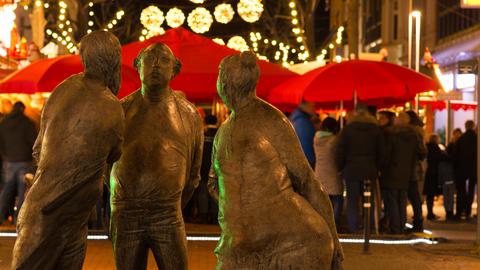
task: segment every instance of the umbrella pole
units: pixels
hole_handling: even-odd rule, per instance
[[[340,102],[340,129],[343,129],[344,121],[343,112],[344,108],[344,104],[342,99]]]
[[[477,255],[480,255],[480,210],[480,186],[478,183],[477,186],[477,234],[476,238],[477,250]],[[476,114],[477,112],[477,130],[478,128],[478,122],[480,119],[480,110],[478,106],[478,104],[480,93],[480,67],[477,72],[476,89],[477,109]],[[479,179],[480,173],[480,166],[478,166],[478,160],[477,163],[477,179]],[[477,156],[480,154],[480,144],[477,143]],[[480,140],[480,132],[477,132],[477,142]],[[477,59],[477,63],[480,63],[480,57],[478,58]]]
[[[446,101],[447,117],[445,133],[445,145],[448,145],[448,143],[450,140],[450,135],[453,128],[453,121],[451,106],[451,101],[449,100]]]
[[[357,92],[355,89],[353,98],[354,100],[353,99],[354,103],[354,108],[358,107],[357,106],[357,102],[358,100],[357,96]]]

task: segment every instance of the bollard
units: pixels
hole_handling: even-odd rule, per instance
[[[369,249],[370,231],[371,221],[370,213],[371,215],[371,181],[367,179],[364,183],[364,193],[363,191],[364,201],[363,205],[364,211],[364,242],[363,251],[364,253],[368,253]]]

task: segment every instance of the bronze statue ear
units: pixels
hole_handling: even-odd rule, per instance
[[[134,69],[138,71],[139,69],[138,64],[139,66],[139,57],[138,56],[134,59],[133,63],[133,67],[136,68]]]
[[[177,58],[176,57],[174,61],[173,72],[172,79],[174,78],[180,73],[182,65],[179,59]]]

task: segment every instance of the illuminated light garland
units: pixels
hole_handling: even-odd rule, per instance
[[[228,40],[227,45],[230,48],[234,49],[238,51],[248,51],[249,49],[249,47],[247,43],[243,37],[239,36],[233,36]]]
[[[235,12],[233,9],[233,7],[229,4],[224,3],[224,4],[217,5],[215,8],[214,15],[215,18],[217,22],[224,24],[226,24],[230,22],[233,19]]]
[[[167,13],[165,18],[166,20],[167,25],[172,28],[175,28],[180,26],[184,23],[185,19],[185,16],[181,9],[175,8],[171,8]]]
[[[212,40],[216,43],[221,45],[225,45],[225,43],[223,39],[219,38],[213,38]]]
[[[119,19],[120,21],[123,17],[125,13],[123,10],[119,10],[121,11],[117,11],[115,18],[110,21],[107,25],[108,30],[109,29],[112,29],[118,22]]]
[[[264,8],[261,0],[240,0],[238,4],[237,5],[237,11],[241,18],[245,21],[251,23],[255,22],[259,20],[263,12]]]
[[[370,239],[369,242],[373,244],[390,245],[405,245],[422,244],[426,244],[433,245],[438,244],[438,241],[429,239],[421,238],[415,238],[417,239],[399,240],[390,240],[374,239]],[[187,235],[187,241],[210,241],[215,242],[220,240],[220,236],[203,236]],[[359,244],[363,244],[365,239],[357,238],[339,238],[339,243]],[[108,235],[100,235],[102,234],[96,235],[88,235],[87,238],[89,240],[106,240],[109,238]],[[18,237],[18,234],[15,232],[0,232],[0,237],[9,237],[13,238]]]
[[[210,28],[213,22],[213,18],[209,11],[206,9],[202,7],[197,7],[199,8],[196,8],[188,15],[187,22],[190,28],[195,32],[201,34],[207,32]]]
[[[201,4],[205,2],[205,0],[190,0],[191,2],[197,4]]]
[[[285,63],[288,61],[290,45],[284,46],[286,45],[282,42],[279,43],[275,40],[261,39],[263,38],[259,32],[250,32],[250,40],[252,43],[253,51],[257,53],[259,57],[261,55],[259,54],[258,53],[258,44],[263,40],[263,43],[267,45],[268,44],[273,46],[277,46],[278,44],[278,48],[275,52],[275,54],[274,59],[278,61],[282,58],[283,64],[284,66],[288,66],[288,63]]]
[[[140,17],[140,21],[143,26],[147,29],[150,30],[152,29],[161,27],[161,26],[165,20],[163,12],[156,6],[152,5],[142,10]]]
[[[157,27],[153,28],[149,30],[148,29],[148,34],[146,35],[145,36],[146,39],[156,36],[165,34],[165,30],[161,27]]]
[[[298,43],[302,44],[299,48],[299,53],[297,54],[298,60],[305,61],[306,61],[310,54],[308,51],[306,44],[306,39],[304,35],[303,36],[304,31],[299,26],[300,22],[298,18],[297,17],[299,13],[297,9],[296,10],[296,5],[294,0],[293,0],[289,2],[290,12],[290,16],[291,14],[292,18],[291,22],[293,27],[292,30],[295,36]],[[295,50],[295,52],[292,51],[293,54],[298,50]],[[284,61],[284,64],[286,64],[286,61]]]

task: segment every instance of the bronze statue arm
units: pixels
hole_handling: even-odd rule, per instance
[[[211,161],[211,167],[209,173],[209,177],[207,185],[207,188],[210,195],[215,201],[218,205],[219,197],[218,180],[218,176],[215,170],[214,165],[215,167],[216,153],[216,140],[214,140],[214,143],[212,148]],[[217,138],[216,136],[215,139]]]
[[[184,189],[182,193],[182,208],[185,207],[188,202],[191,198],[195,190],[198,186],[202,177],[200,172],[202,160],[203,150],[203,142],[204,138],[203,131],[203,124],[200,117],[197,113],[193,122],[194,138],[194,146],[189,176],[185,185]]]
[[[335,242],[335,260],[337,268],[341,267],[341,261],[343,261],[343,251],[339,241],[333,215],[333,211],[329,197],[322,187],[319,181],[315,180],[314,172],[307,161],[301,148],[300,144],[291,124],[284,120],[281,126],[275,129],[281,131],[272,135],[272,141],[288,171],[295,191],[307,200],[320,216],[322,216],[330,228],[331,234]]]

